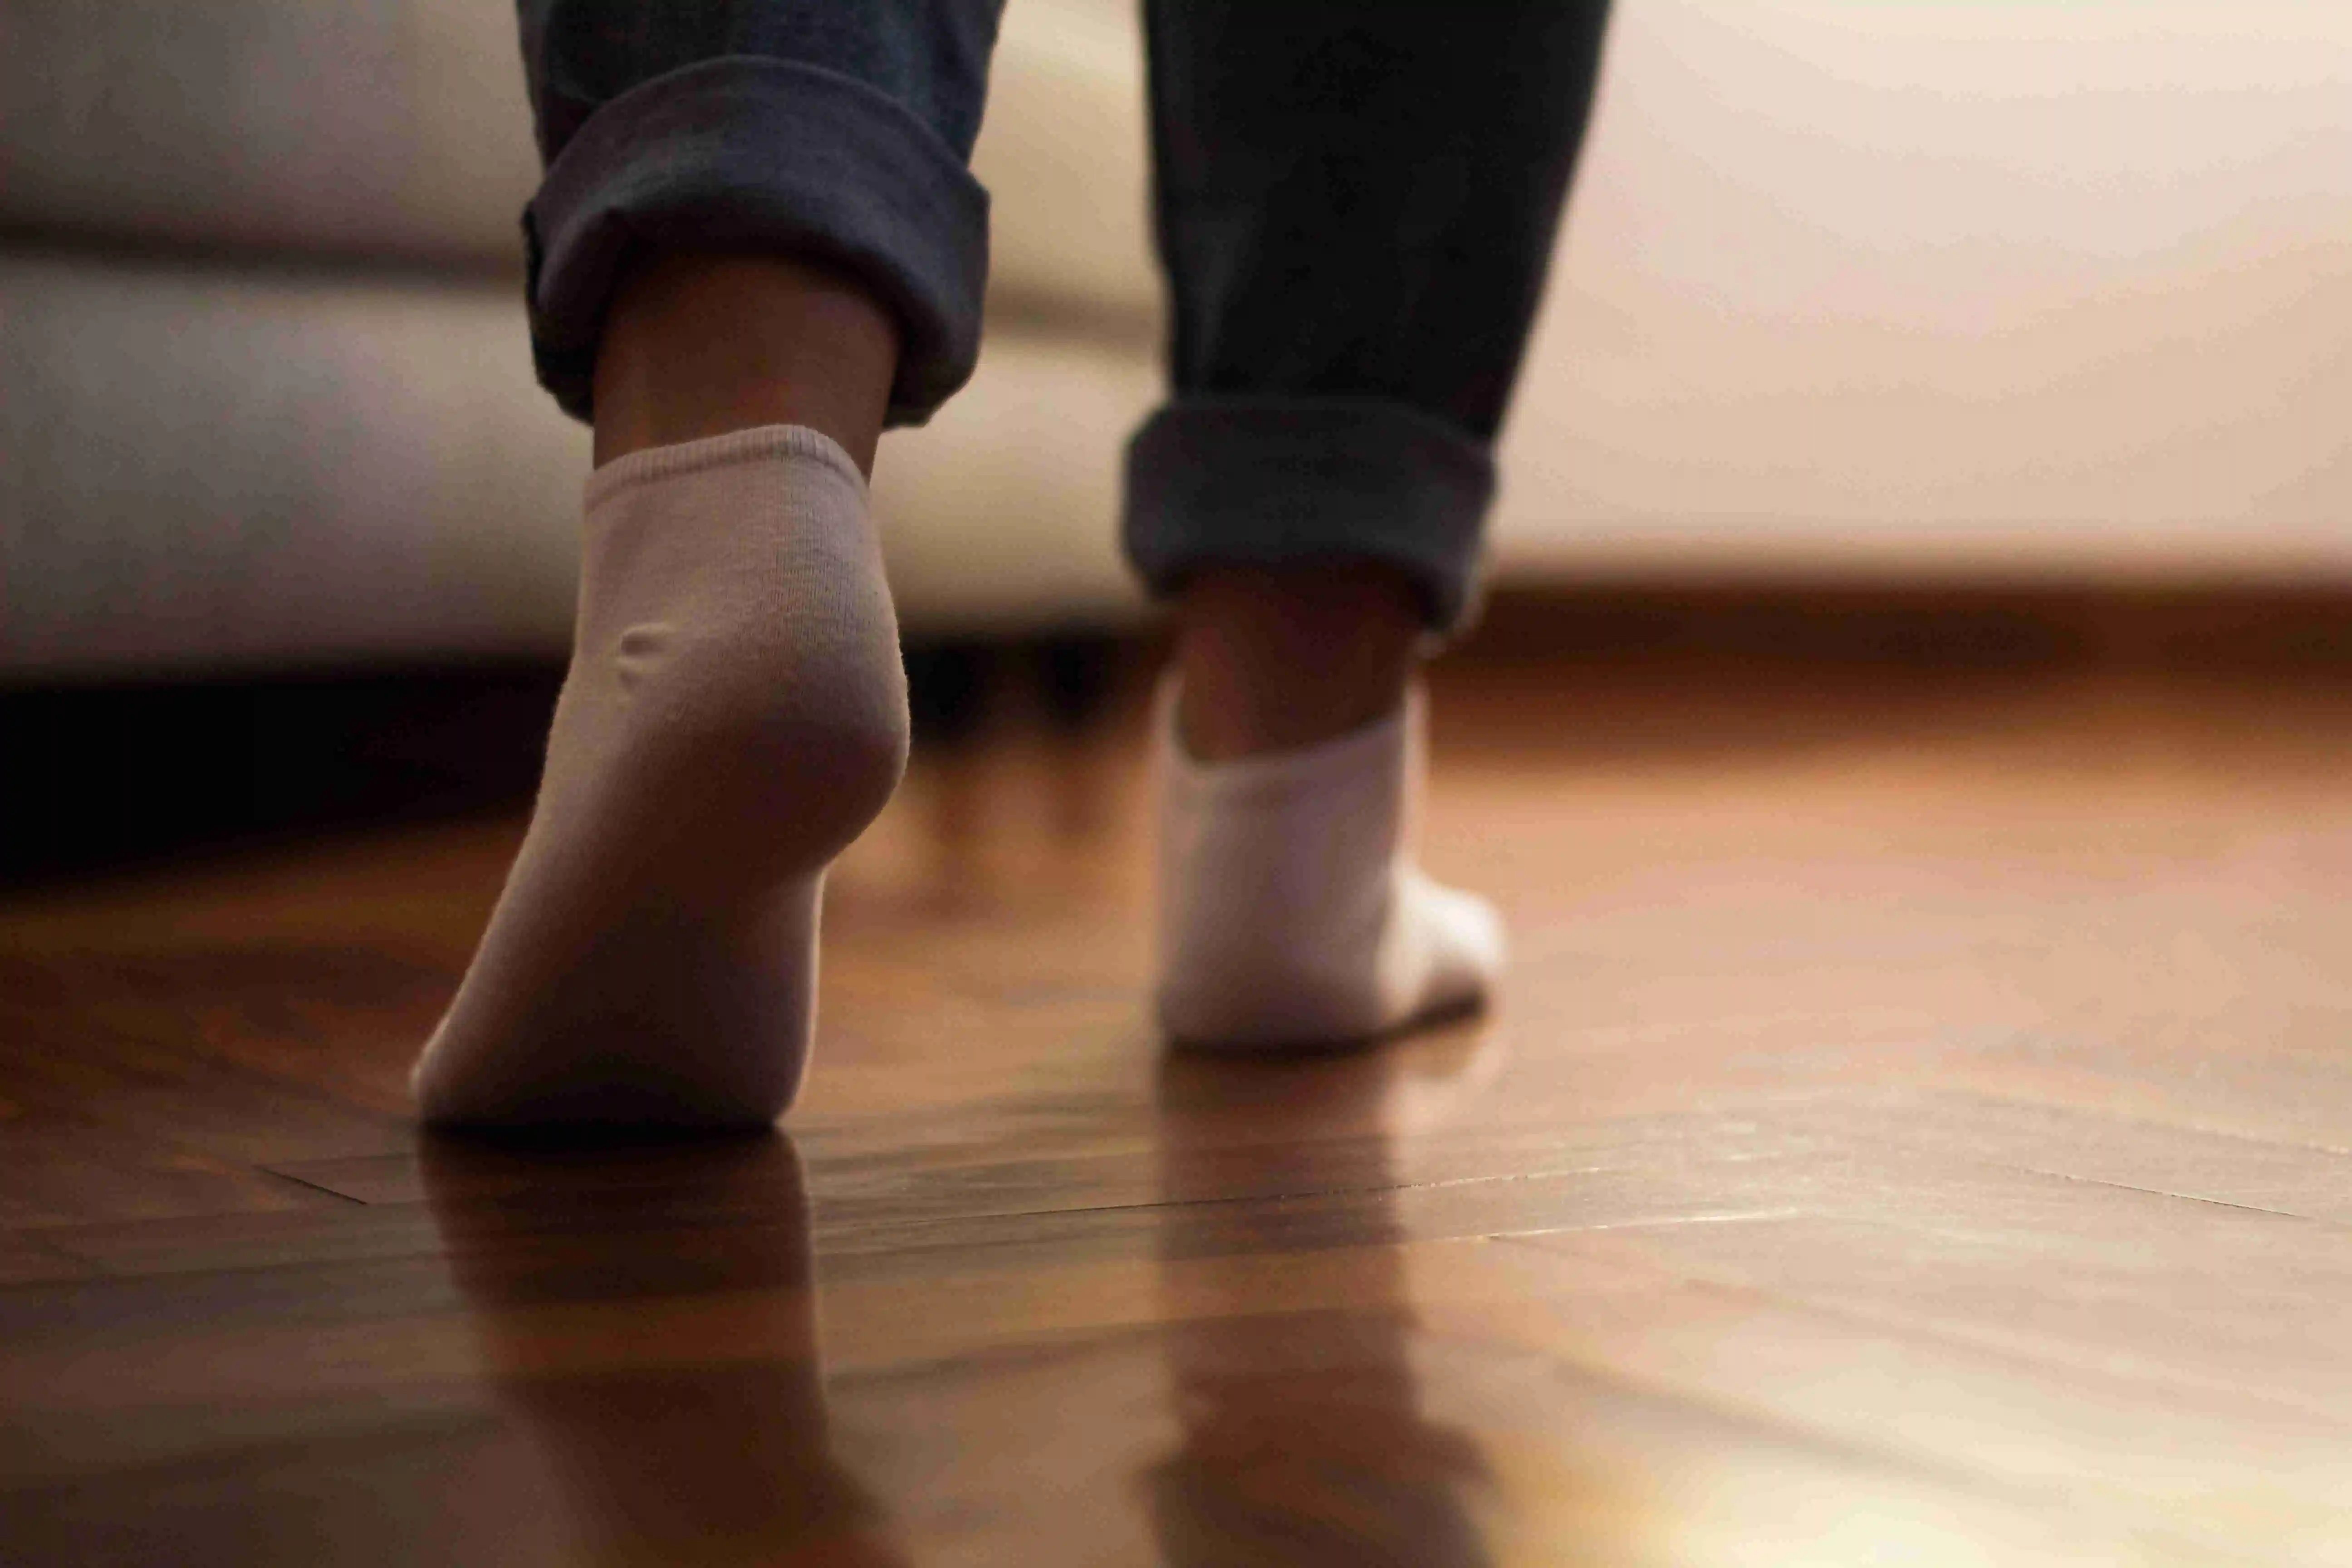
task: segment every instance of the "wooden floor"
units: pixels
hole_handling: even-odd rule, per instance
[[[662,1563],[1349,1564],[2352,1563],[2352,686],[2141,673],[1748,671],[1661,664],[1466,668],[1442,681],[1427,860],[1505,906],[1517,943],[1509,987],[1491,1017],[1363,1055],[1278,1064],[1170,1058],[1147,1027],[1144,800],[1132,715],[1084,742],[1008,736],[929,762],[834,878],[814,1087],[782,1138],[622,1149],[496,1147],[421,1140],[407,1121],[403,1078],[486,916],[520,825],[505,819],[296,845],[0,898],[0,1557],[20,1564]]]

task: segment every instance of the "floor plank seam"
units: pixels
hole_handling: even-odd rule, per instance
[[[347,1193],[271,1166],[262,1165],[254,1168],[262,1174],[299,1187],[307,1191],[324,1194],[338,1200],[342,1204],[364,1208],[376,1206]]]
[[[2262,1205],[2237,1202],[2116,1180],[2082,1175],[2021,1163],[1993,1161],[1995,1168],[2010,1169],[2080,1184],[2203,1205],[2249,1215],[2259,1215],[2333,1230],[2352,1232],[2352,1223]]]
[[[821,1193],[814,1196],[817,1227],[835,1237],[860,1233],[880,1235],[891,1230],[1032,1217],[1208,1209],[1255,1204],[1272,1205],[1317,1200],[1436,1192],[1627,1173],[1633,1166],[1598,1164],[1403,1183],[1300,1188],[1275,1193],[1247,1193],[1190,1198],[1150,1198],[1129,1202],[1018,1207],[969,1211],[949,1215],[924,1215],[870,1220],[824,1213],[829,1202]],[[1740,1163],[1745,1157],[1731,1157],[1723,1163]],[[836,1198],[832,1205],[845,1206]]]
[[[2210,1127],[2191,1121],[2154,1121],[2138,1114],[2116,1112],[2102,1107],[2084,1105],[2063,1100],[2027,1100],[1973,1088],[1952,1089],[1931,1085],[1927,1092],[1934,1097],[2026,1110],[2095,1118],[2114,1126],[2161,1136],[2187,1136],[2237,1144],[2252,1149],[2317,1153],[2352,1162],[2352,1147],[2296,1137],[2271,1138],[2232,1129]]]
[[[1778,1287],[1730,1272],[1706,1273],[1680,1259],[1668,1264],[1675,1277],[1691,1288],[1815,1317],[1857,1323],[1895,1339],[1922,1341],[2006,1363],[2043,1380],[2054,1370],[2078,1378],[2087,1373],[2121,1389],[2185,1389],[2311,1419],[2352,1436],[2352,1422],[2338,1406],[2292,1397],[2235,1380],[2190,1376],[2143,1358],[2083,1355],[2084,1346],[1971,1331],[1968,1324],[1921,1314],[1874,1310],[1840,1302],[1821,1295]],[[1516,1232],[1494,1237],[1507,1244],[1534,1247],[1539,1233]],[[1608,1227],[1616,1230],[1663,1229],[1677,1223],[1633,1221]],[[1805,1210],[1759,1218],[1805,1217]]]

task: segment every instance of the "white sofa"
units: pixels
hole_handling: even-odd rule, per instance
[[[357,8],[265,0],[121,0],[102,8],[18,0],[0,63],[0,679],[20,683],[562,652],[568,639],[578,492],[587,440],[531,384],[519,292],[520,212],[536,175],[509,10],[492,0],[407,0]],[[889,437],[877,496],[904,621],[917,634],[1119,621],[1139,612],[1112,538],[1119,447],[1155,394],[1159,300],[1145,235],[1140,60],[1128,9],[1101,0],[1023,0],[1008,23],[977,166],[997,196],[990,348],[973,386],[927,428]]]
[[[2341,285],[2352,247],[2352,8],[2282,0],[2088,0],[2064,6],[1856,7],[1838,0],[1620,0],[1601,106],[1554,284],[1506,440],[1495,559],[1505,578],[1925,575],[2352,578],[2352,310]],[[586,443],[530,385],[517,291],[517,215],[535,176],[509,11],[502,0],[388,0],[361,7],[273,0],[0,1],[0,680],[562,651],[568,626],[575,500]],[[1120,445],[1155,395],[1160,300],[1146,239],[1143,107],[1133,0],[1012,0],[977,163],[997,200],[991,340],[973,385],[928,428],[888,438],[877,494],[904,618],[916,634],[1121,619],[1139,610],[1113,547]]]

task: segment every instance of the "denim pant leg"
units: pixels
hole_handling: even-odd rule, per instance
[[[987,258],[987,195],[968,170],[1003,0],[520,0],[522,47],[546,176],[525,215],[533,347],[541,380],[570,414],[589,418],[596,346],[614,285],[634,252],[650,248],[764,249],[822,258],[862,277],[897,312],[903,350],[888,414],[892,425],[918,424],[968,379],[977,356]]]
[[[1164,592],[1201,563],[1371,558],[1401,567],[1420,586],[1433,627],[1454,626],[1469,603],[1494,478],[1492,446],[1518,370],[1591,99],[1607,15],[1607,0],[1147,0],[1159,244],[1172,291],[1171,399],[1137,435],[1129,451],[1125,546],[1147,584]]]

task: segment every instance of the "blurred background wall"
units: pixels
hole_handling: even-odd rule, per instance
[[[1738,576],[2352,580],[2352,8],[2331,0],[1622,0],[1600,115],[1507,447],[1495,560],[1507,584]],[[531,387],[518,294],[518,212],[535,178],[508,7],[495,1],[0,0],[0,679],[18,684],[562,653],[568,631],[574,517],[587,441]],[[991,344],[973,388],[927,429],[889,438],[877,493],[904,617],[918,635],[1114,623],[1139,613],[1112,547],[1120,442],[1155,395],[1159,304],[1145,230],[1141,71],[1132,0],[1013,0],[978,163],[998,202]]]
[[[2298,0],[1622,0],[1601,111],[1513,438],[1499,550],[1514,574],[1607,570],[2263,577],[2352,574],[2352,5]]]

